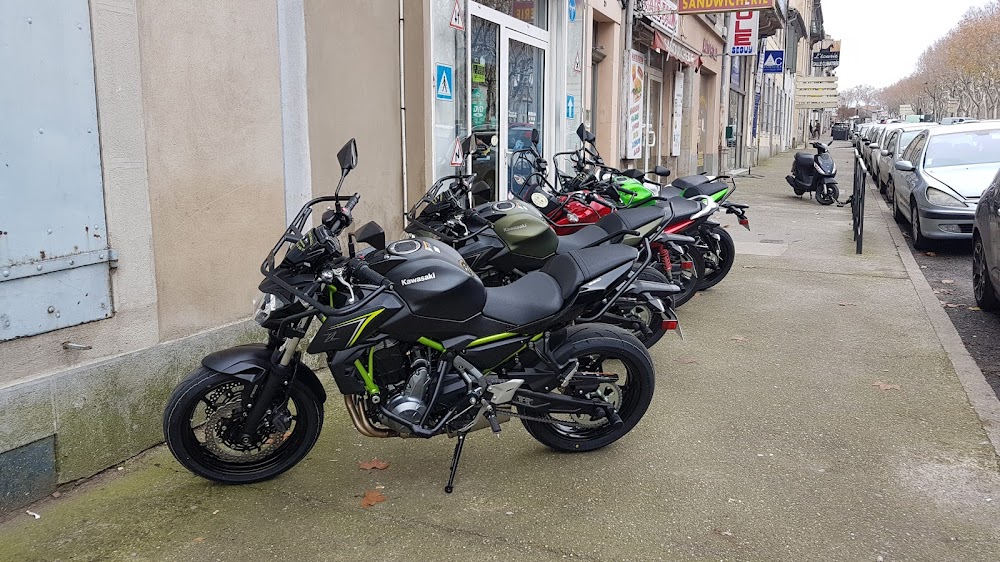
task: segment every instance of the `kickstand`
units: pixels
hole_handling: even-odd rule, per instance
[[[466,433],[460,433],[457,438],[457,441],[454,452],[450,471],[450,475],[446,486],[445,487],[445,492],[449,494],[453,492],[453,485],[463,448],[466,435]]]

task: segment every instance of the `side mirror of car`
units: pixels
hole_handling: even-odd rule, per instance
[[[914,164],[907,160],[900,160],[895,163],[895,168],[900,171],[907,172],[911,172],[915,170]]]
[[[872,143],[868,145],[871,150],[877,150],[880,148],[878,144],[876,143]]]
[[[887,157],[891,155],[890,151],[886,149],[882,149],[880,153],[882,157]]]
[[[360,227],[355,233],[355,237],[358,242],[364,242],[377,249],[382,250],[386,248],[386,239],[384,230],[376,223],[372,221],[367,223]]]

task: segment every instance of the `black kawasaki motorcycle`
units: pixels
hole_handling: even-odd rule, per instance
[[[650,356],[640,342],[622,329],[600,324],[570,325],[587,310],[606,309],[631,286],[644,264],[636,249],[621,245],[586,248],[553,258],[546,266],[506,286],[486,288],[453,248],[433,239],[405,239],[386,245],[383,230],[372,222],[349,236],[346,256],[338,237],[352,222],[352,211],[361,197],[338,195],[346,175],[357,165],[356,147],[353,138],[338,154],[343,173],[335,194],[307,202],[261,266],[263,296],[254,319],[269,332],[268,343],[238,346],[211,354],[173,392],[164,415],[165,439],[175,459],[198,476],[226,484],[263,481],[284,472],[303,459],[320,435],[326,394],[315,373],[302,362],[299,347],[315,318],[321,323],[304,352],[326,353],[330,369],[356,430],[369,437],[431,437],[442,434],[458,437],[445,491],[450,493],[467,433],[486,427],[499,434],[502,420],[518,417],[532,437],[557,451],[580,452],[601,448],[621,438],[639,422],[650,404],[654,388],[654,370]],[[317,227],[304,231],[314,205],[332,203]],[[377,249],[360,259],[354,246],[361,241]]]

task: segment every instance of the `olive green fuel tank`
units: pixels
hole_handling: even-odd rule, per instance
[[[558,237],[541,213],[536,209],[520,201],[501,201],[481,205],[475,209],[484,218],[493,224],[495,232],[506,245],[511,253],[528,258],[543,259],[554,254],[558,245]]]

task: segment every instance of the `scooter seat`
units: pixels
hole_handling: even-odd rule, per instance
[[[806,152],[797,152],[795,155],[795,161],[796,165],[801,166],[811,167],[814,162],[814,154]]]
[[[679,189],[684,190],[707,183],[710,181],[708,177],[704,175],[692,175],[678,178],[671,182],[672,186]]]

